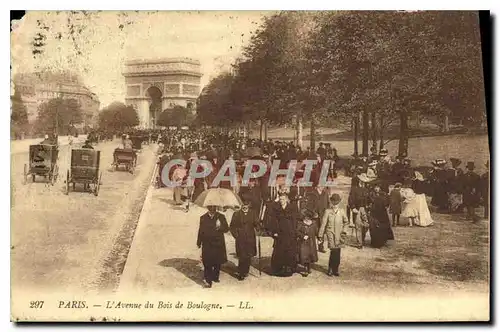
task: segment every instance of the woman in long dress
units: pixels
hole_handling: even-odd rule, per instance
[[[420,182],[418,178],[414,186],[411,181],[407,181],[404,186],[401,190],[401,195],[403,199],[403,204],[401,217],[409,219],[409,225],[412,226],[414,225],[424,227],[431,225],[433,222],[432,217],[429,210],[426,199],[426,195],[418,190]],[[412,186],[418,191],[416,193],[412,188]]]

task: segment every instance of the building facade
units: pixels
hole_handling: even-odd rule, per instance
[[[200,61],[188,58],[165,58],[161,59],[135,60],[126,62],[123,74],[125,78],[126,88],[126,104],[134,107],[138,113],[141,128],[155,128],[157,119],[161,111],[179,105],[195,111],[196,101],[200,93],[201,77],[202,77]]]
[[[83,118],[83,123],[76,127],[90,126],[94,126],[96,123],[100,106],[99,100],[96,94],[91,91],[85,86],[77,75],[69,73],[60,74],[52,73],[27,73],[16,75],[13,80],[14,87],[19,92],[24,103],[27,109],[29,122],[32,123],[36,120],[38,113],[38,107],[43,103],[55,98],[61,98],[74,99],[78,101],[82,110]]]

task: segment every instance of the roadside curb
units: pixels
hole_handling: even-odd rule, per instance
[[[129,250],[128,256],[123,270],[121,274],[119,283],[114,292],[120,292],[122,288],[126,287],[131,282],[123,278],[123,277],[128,275],[128,271],[131,267],[130,261],[134,262],[137,243],[135,240],[137,236],[145,224],[145,221],[149,216],[151,209],[151,204],[153,193],[156,189],[153,182],[152,182],[155,177],[156,173],[156,164],[152,173],[151,178],[149,181],[148,187],[141,211],[138,219],[137,224],[131,244]]]

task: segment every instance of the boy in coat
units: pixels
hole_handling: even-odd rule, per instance
[[[227,262],[227,256],[224,235],[229,229],[226,219],[224,215],[216,211],[216,206],[207,206],[208,212],[200,217],[200,224],[198,233],[197,246],[202,249],[202,261],[204,268],[204,278],[208,288],[212,288],[212,282],[219,282],[220,268],[223,263]]]
[[[396,183],[393,189],[391,190],[389,198],[390,202],[389,207],[390,207],[390,211],[392,215],[392,226],[395,227],[395,226],[399,226],[400,217],[402,210],[402,208],[401,183]]]
[[[256,242],[256,230],[259,225],[259,221],[257,213],[254,209],[251,209],[250,197],[243,196],[242,199],[243,204],[241,209],[235,212],[232,217],[230,227],[230,231],[235,239],[236,254],[238,259],[238,280],[243,281],[248,275],[251,263],[251,258],[257,255]]]
[[[347,217],[344,209],[339,206],[341,199],[340,195],[335,193],[330,197],[330,207],[326,209],[322,219],[319,235],[319,240],[326,236],[327,243],[330,250],[330,254],[328,272],[328,276],[339,276],[339,269],[341,254],[341,248],[345,246],[345,241],[347,233],[347,229],[349,225],[349,221]]]
[[[307,209],[303,209],[300,216],[300,220],[297,227],[297,238],[299,247],[298,250],[298,263],[304,266],[305,271],[301,276],[307,277],[311,273],[310,264],[318,261],[318,257],[316,241],[317,231],[317,224],[313,221],[318,216],[312,211]]]

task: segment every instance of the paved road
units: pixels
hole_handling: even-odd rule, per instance
[[[102,185],[98,197],[78,188],[68,195],[64,194],[64,176],[60,176],[54,187],[43,183],[43,178],[37,178],[41,182],[22,184],[23,165],[28,161],[28,152],[12,154],[11,165],[11,285],[14,298],[17,291],[42,290],[47,293],[51,288],[60,291],[78,292],[96,290],[104,286],[100,281],[102,275],[111,269],[115,274],[120,273],[118,261],[126,258],[127,247],[118,247],[122,252],[117,252],[116,241],[120,239],[124,225],[136,222],[139,214],[154,165],[155,157],[152,147],[145,146],[139,156],[138,163],[135,173],[109,171],[112,160],[112,153],[118,142],[106,142],[95,146],[101,153]],[[69,162],[69,145],[60,148],[59,160],[60,174],[65,175]]]

